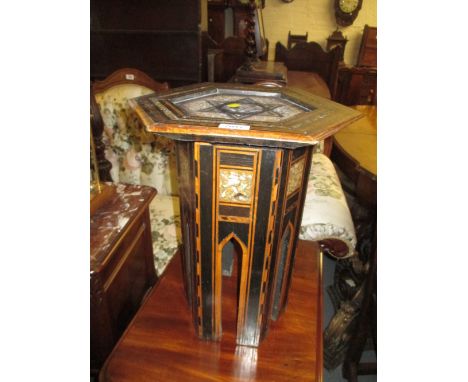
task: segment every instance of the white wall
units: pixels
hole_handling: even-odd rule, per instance
[[[275,45],[278,40],[286,46],[287,42],[288,30],[293,34],[304,34],[308,31],[308,41],[317,41],[325,50],[328,37],[337,27],[334,12],[334,0],[295,0],[291,3],[285,3],[281,0],[266,0],[266,5],[263,11],[263,15],[265,27],[265,34],[270,43],[269,54],[269,60],[274,60]],[[352,26],[346,27],[339,27],[345,37],[349,40],[346,46],[344,60],[349,65],[355,65],[361,41],[364,25],[377,26],[377,0],[363,0],[362,8]]]

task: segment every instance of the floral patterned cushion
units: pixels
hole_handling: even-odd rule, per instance
[[[159,277],[163,273],[167,265],[174,255],[181,243],[181,239],[179,203],[179,198],[175,196],[159,195],[158,193],[149,206],[150,214],[153,245],[153,253],[156,271]]]
[[[340,258],[352,256],[356,245],[356,235],[351,215],[338,177],[332,162],[328,157],[320,153],[314,153],[312,159],[312,164],[308,183],[303,215],[299,237],[304,240],[311,240],[316,241],[328,239],[338,239],[344,243],[348,249],[348,254]]]
[[[325,143],[325,142],[326,141],[322,140],[317,143],[319,144],[314,145],[313,148],[313,153],[324,153]]]
[[[103,141],[106,147],[105,152],[106,157],[112,164],[111,173],[112,181],[117,182],[147,185],[155,187],[161,195],[178,195],[176,161],[173,141],[163,137],[148,133],[141,124],[133,111],[128,104],[129,99],[151,93],[152,90],[139,85],[128,84],[115,86],[95,96],[99,106],[104,125],[104,132]]]

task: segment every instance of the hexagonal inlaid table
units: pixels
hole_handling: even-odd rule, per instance
[[[233,313],[237,323],[237,341],[239,345],[257,346],[266,333],[270,319],[276,320],[286,306],[312,155],[313,146],[360,117],[360,112],[306,92],[293,91],[286,88],[272,88],[230,84],[204,83],[174,89],[133,99],[130,103],[148,131],[166,136],[176,141],[182,228],[184,281],[196,331],[200,338],[216,340],[222,336],[222,320],[228,312],[222,312],[222,279],[237,273],[237,312]]]

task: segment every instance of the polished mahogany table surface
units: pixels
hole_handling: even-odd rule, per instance
[[[233,82],[252,84],[256,83],[260,81],[272,81],[282,85],[286,85],[287,81],[287,75],[288,71],[286,67],[283,63],[279,62],[265,61],[259,61],[253,63],[250,70],[246,70],[242,67],[238,68],[235,74],[232,79]]]
[[[348,153],[352,157],[365,169],[375,175],[377,175],[377,107],[372,105],[357,105],[351,107],[365,114],[363,118],[354,122],[334,135],[334,141],[338,143],[342,149]]]
[[[233,82],[244,83],[249,83],[272,82],[282,86],[286,86],[293,88],[301,89],[324,98],[331,99],[331,94],[327,84],[318,73],[306,71],[288,70],[283,62],[260,61],[255,63],[252,70],[248,71],[239,69],[236,74],[232,79]]]
[[[152,291],[107,360],[100,374],[100,382],[154,381],[276,381],[322,381],[322,321],[321,256],[316,243],[300,241],[298,246],[288,304],[285,313],[275,322],[271,324],[269,335],[261,342],[258,348],[236,345],[235,324],[232,319],[236,314],[236,273],[235,268],[232,276],[223,281],[223,303],[227,309],[223,309],[223,336],[220,342],[199,340],[193,330],[190,309],[185,298],[181,270],[180,254],[176,255],[158,284]]]
[[[287,75],[287,86],[292,88],[296,88],[304,90],[324,98],[331,99],[330,91],[326,83],[318,73],[313,72],[290,70],[288,70]]]

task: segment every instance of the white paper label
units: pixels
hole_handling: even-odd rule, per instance
[[[133,74],[125,74],[125,79],[127,80],[131,80],[132,82],[135,78]]]
[[[226,129],[245,130],[250,130],[250,126],[249,125],[237,124],[230,124],[222,123],[217,126],[220,128]]]

